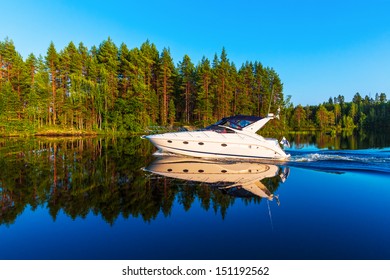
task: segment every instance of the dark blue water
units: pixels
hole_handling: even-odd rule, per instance
[[[203,163],[193,160],[176,159],[168,167],[152,154],[153,148],[136,140],[79,140],[27,142],[8,142],[0,144],[0,231],[0,259],[337,259],[390,259],[390,218],[390,149],[342,150],[324,150],[310,146],[303,149],[292,149],[290,162],[277,164],[263,163],[211,162]],[[171,169],[170,175],[159,173],[153,168]],[[187,179],[178,176],[184,174]]]

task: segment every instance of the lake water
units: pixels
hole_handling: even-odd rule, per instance
[[[138,137],[125,139],[73,138],[34,138],[28,139],[0,138],[0,259],[228,259],[390,259],[390,141],[386,136],[357,138],[351,135],[335,138],[328,135],[292,136],[291,161],[277,165],[267,162],[208,161],[154,154],[154,149],[149,142]]]

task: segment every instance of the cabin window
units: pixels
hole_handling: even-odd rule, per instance
[[[221,170],[222,173],[226,173],[228,171],[226,170]]]
[[[200,145],[204,145],[204,143],[202,142],[197,143]]]
[[[223,147],[226,147],[228,145],[224,143],[220,145]]]
[[[231,129],[227,128],[226,128],[224,132],[225,133],[235,133],[235,131]]]
[[[172,172],[172,169],[168,168],[170,169],[167,169],[168,172]]]
[[[188,169],[184,169],[183,172],[187,173],[189,170]]]
[[[201,169],[197,171],[200,173],[203,173],[205,171]]]
[[[172,143],[172,141],[170,140],[166,141],[169,143]]]
[[[188,142],[186,141],[184,141],[183,144],[188,144]]]

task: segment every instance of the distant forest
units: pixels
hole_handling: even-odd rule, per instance
[[[351,102],[346,102],[343,95],[328,99],[328,101],[316,106],[305,106],[299,105],[294,107],[291,103],[285,110],[288,117],[288,122],[289,130],[299,131],[306,130],[331,130],[335,131],[356,129],[366,131],[379,131],[382,129],[390,129],[390,102],[388,101],[385,93],[376,94],[374,99],[367,95],[363,98],[358,91],[354,96]]]
[[[272,68],[263,66],[259,61],[248,61],[239,68],[230,61],[224,47],[219,55],[215,54],[212,60],[205,57],[195,64],[187,54],[175,66],[169,48],[159,51],[153,43],[146,41],[138,48],[129,49],[123,42],[119,47],[109,38],[96,47],[86,48],[82,42],[76,46],[72,41],[62,50],[57,50],[54,44],[50,44],[44,57],[31,54],[24,60],[17,51],[12,40],[6,39],[0,42],[0,135],[34,134],[44,132],[131,133],[141,132],[151,125],[169,126],[182,125],[205,126],[225,116],[236,114],[246,114],[264,116],[269,112],[276,112],[277,108],[281,108],[281,120],[275,123],[277,130],[306,130],[373,129],[389,128],[390,118],[390,105],[385,93],[376,94],[375,98],[362,97],[357,92],[351,102],[345,102],[344,97],[340,95],[322,104],[313,106],[294,106],[290,101],[290,96],[283,96],[283,85],[276,71]]]

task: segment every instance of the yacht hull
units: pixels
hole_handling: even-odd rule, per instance
[[[204,158],[216,158],[239,159],[262,159],[285,160],[290,156],[284,152],[280,147],[277,139],[266,139],[258,135],[249,135],[236,133],[234,134],[223,134],[211,131],[196,131],[194,132],[185,132],[169,133],[144,136],[147,139],[162,152],[165,152],[193,157]]]

